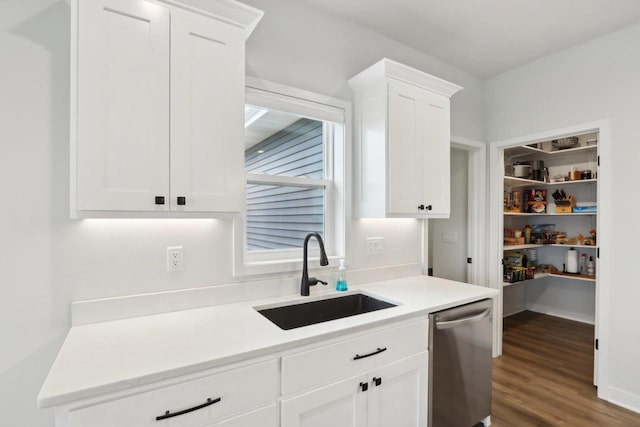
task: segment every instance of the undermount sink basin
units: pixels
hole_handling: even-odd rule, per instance
[[[287,330],[357,315],[369,312],[395,307],[397,305],[360,293],[356,293],[343,296],[270,308],[261,309],[255,308],[258,312],[282,329]]]

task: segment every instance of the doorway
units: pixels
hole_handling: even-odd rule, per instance
[[[450,151],[450,195],[451,211],[449,219],[434,219],[429,221],[429,251],[430,257],[429,264],[432,275],[436,277],[468,283],[467,261],[468,255],[467,241],[468,229],[468,151],[453,147]]]
[[[449,219],[432,219],[428,221],[427,244],[427,262],[429,274],[437,277],[479,285],[486,286],[486,241],[484,224],[486,220],[486,143],[470,140],[464,138],[452,137],[451,146],[451,214]]]

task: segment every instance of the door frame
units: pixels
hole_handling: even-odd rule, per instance
[[[487,188],[486,184],[487,178],[487,143],[455,136],[451,135],[451,148],[461,149],[468,153],[468,172],[467,195],[468,199],[467,214],[467,257],[472,259],[472,263],[467,265],[467,283],[483,286],[487,286],[487,280],[486,269],[487,261],[486,257],[487,249],[486,223],[487,219]]]
[[[503,243],[496,237],[501,235],[503,224],[502,206],[503,202],[504,169],[503,164],[505,148],[582,133],[599,132],[598,153],[600,160],[598,171],[598,246],[601,255],[597,260],[598,277],[595,292],[595,336],[598,340],[599,346],[597,355],[594,359],[594,382],[598,385],[597,394],[599,398],[607,400],[610,395],[609,384],[609,370],[608,366],[610,314],[611,260],[611,234],[612,224],[608,207],[612,205],[611,195],[612,175],[611,161],[612,157],[612,137],[610,120],[604,119],[535,133],[497,141],[489,142],[489,183],[492,190],[489,196],[489,236],[495,236],[488,239],[489,253],[488,268],[489,286],[499,291],[494,317],[494,358],[502,354],[502,325],[503,305],[501,252]]]

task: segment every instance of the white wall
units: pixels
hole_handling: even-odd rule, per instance
[[[487,83],[488,140],[494,141],[601,119],[611,119],[612,131],[612,194],[609,195],[616,205],[609,206],[612,215],[611,238],[612,281],[599,284],[610,288],[609,371],[611,399],[640,410],[640,345],[637,315],[640,290],[634,271],[637,261],[636,241],[633,237],[637,228],[638,195],[638,182],[633,177],[640,161],[640,130],[639,121],[640,79],[637,74],[640,69],[640,25],[635,25],[609,35],[545,58],[490,79]]]
[[[3,154],[0,158],[0,176],[3,188],[0,215],[0,236],[2,244],[0,294],[0,425],[15,427],[53,426],[53,411],[36,409],[36,395],[69,327],[70,301],[205,286],[232,282],[231,257],[232,226],[228,220],[70,220],[68,213],[69,162],[68,158],[69,118],[69,6],[63,1],[39,0],[3,0],[0,4],[0,44],[2,76],[0,83],[0,134]],[[453,101],[453,134],[483,140],[483,83],[474,77],[380,35],[299,6],[295,1],[251,0],[250,4],[263,8],[267,14],[249,42],[247,52],[247,73],[269,80],[348,99],[350,95],[346,80],[385,55],[466,87]],[[358,220],[352,222],[352,270],[420,262],[420,228],[418,220]],[[184,272],[171,274],[165,272],[165,246],[184,245]],[[363,249],[365,236],[385,237],[385,254],[367,258]]]
[[[467,235],[468,205],[468,164],[469,156],[467,151],[460,149],[452,148],[450,162],[451,214],[449,219],[437,219],[429,221],[429,255],[430,259],[429,266],[433,268],[433,276],[458,281],[467,282],[467,271],[468,265],[466,261],[468,256]],[[456,236],[456,242],[445,241],[444,236],[446,232],[450,238],[454,232]]]

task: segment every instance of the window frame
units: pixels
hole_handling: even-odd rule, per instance
[[[291,186],[324,187],[324,239],[328,257],[333,260],[346,257],[347,227],[347,220],[350,214],[350,207],[347,201],[350,194],[350,178],[346,172],[350,163],[351,103],[349,102],[275,83],[247,77],[246,81],[245,104],[287,112],[323,122],[325,179],[317,179],[301,177],[270,176],[261,174],[245,174],[245,182]],[[288,249],[254,250],[248,251],[246,247],[246,229],[247,211],[245,206],[244,211],[233,219],[234,276],[295,272],[299,272],[302,267],[302,248]],[[315,268],[319,254],[318,249],[309,249],[310,268]]]

